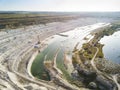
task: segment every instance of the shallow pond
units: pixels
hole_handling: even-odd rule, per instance
[[[69,71],[67,71],[64,65],[64,53],[67,52],[67,54],[66,55],[70,58],[68,59],[72,60],[72,52],[74,48],[76,45],[77,43],[78,45],[78,47],[76,48],[81,49],[79,48],[83,45],[82,44],[86,42],[88,40],[84,40],[84,36],[85,38],[86,36],[90,38],[94,36],[89,35],[89,33],[93,30],[98,29],[96,28],[102,27],[107,24],[101,23],[96,23],[96,24],[84,26],[82,27],[78,27],[73,30],[63,33],[56,35],[52,36],[55,38],[50,39],[53,41],[49,44],[48,44],[47,48],[42,51],[42,52],[38,54],[32,65],[31,70],[31,71],[33,75],[34,76],[41,79],[48,80],[50,79],[46,73],[44,67],[43,62],[46,56],[46,60],[53,60],[53,58],[58,48],[59,50],[56,61],[57,65],[57,66],[64,74],[63,73],[63,78],[67,78],[67,79],[71,78],[69,76],[71,75]],[[71,65],[70,69],[74,69],[73,68]],[[73,70],[69,70],[71,71]]]

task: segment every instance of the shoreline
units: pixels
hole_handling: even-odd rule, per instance
[[[32,64],[38,54],[38,51],[37,51],[35,52],[34,52],[30,59],[28,64],[27,67],[27,71],[31,78],[32,77],[34,79],[36,78],[32,75],[31,70]]]
[[[104,45],[103,47],[103,51],[105,58],[115,63],[119,63],[120,65],[119,58],[119,52],[118,47],[119,49],[119,43],[116,43],[120,41],[118,40],[120,37],[119,38],[120,31],[116,31],[111,35],[102,37],[99,42],[100,43]],[[108,54],[108,52],[109,52],[109,53]]]
[[[116,72],[113,68],[106,67],[108,66],[113,67],[107,61],[100,59],[101,63],[101,67],[99,66],[100,62],[95,62],[95,58],[97,55],[99,53],[98,57],[102,54],[100,52],[100,48],[98,52],[94,48],[96,46],[92,41],[95,35],[99,31],[103,28],[108,24],[116,23],[115,27],[111,28],[114,30],[119,27],[119,31],[120,29],[120,23],[116,21],[118,21],[119,17],[111,16],[96,15],[96,13],[92,14],[84,13],[85,14],[79,13],[80,14],[74,13],[60,13],[52,13],[54,14],[46,13],[40,13],[40,18],[38,14],[27,14],[28,18],[25,14],[19,16],[20,12],[19,14],[9,15],[7,12],[6,16],[2,15],[3,19],[1,23],[3,27],[1,27],[0,36],[0,63],[1,61],[0,68],[0,75],[1,73],[0,80],[0,89],[5,90],[36,90],[34,89],[41,90],[75,90],[74,87],[78,90],[87,90],[93,88],[98,88],[94,90],[99,89],[99,84],[101,84],[100,87],[109,87],[104,90],[110,90],[109,88],[115,87],[115,90],[119,88],[120,84],[120,80],[119,75],[108,74],[102,73],[104,74],[99,74],[93,70],[92,66],[98,65],[98,70],[108,70],[112,73],[120,72],[119,67],[115,67]],[[91,42],[91,46],[88,46],[89,52],[81,54],[78,52],[82,49],[83,43]],[[92,61],[83,58],[84,56],[92,58],[93,57]],[[46,70],[44,62],[46,62],[48,67],[49,72]],[[55,55],[55,51],[59,48],[61,49]],[[73,59],[76,59],[76,68],[74,64]],[[50,79],[50,76],[53,77],[53,79]],[[81,58],[80,55],[84,55]],[[92,50],[94,51],[90,54]],[[91,56],[85,54],[87,53]],[[49,63],[51,63],[49,68]],[[93,45],[93,48],[91,49]]]
[[[32,75],[31,71],[31,68],[33,63],[35,59],[38,54],[38,50],[35,52],[34,52],[30,59],[30,60],[27,66],[28,73],[32,78],[36,78]],[[54,34],[54,35],[52,35],[48,37],[41,41],[43,42],[45,42],[40,44],[45,44],[47,41],[48,43],[51,39],[52,36],[53,38],[53,36],[58,34]],[[80,28],[83,27],[88,26],[90,25],[87,25],[83,26],[77,27],[73,29],[63,31],[61,30],[62,31],[58,33],[66,33],[67,32],[76,30],[76,28]],[[98,24],[103,24],[103,26],[102,27],[104,27],[109,24],[101,23],[100,23]],[[40,49],[43,49],[39,51],[42,51],[47,47],[45,46]],[[93,30],[89,32],[90,33],[85,36],[86,37],[89,35],[91,35],[89,34],[95,30]],[[94,37],[90,37],[92,38],[88,38],[90,39],[87,41],[86,42],[87,42],[91,39]],[[101,28],[101,26],[99,27],[97,28]],[[48,40],[46,39],[50,39],[50,40]],[[94,25],[93,23],[92,25]],[[84,40],[84,38],[82,39]],[[85,43],[85,41],[84,43],[82,45]]]
[[[36,78],[32,75],[31,68],[33,63],[35,59],[39,53],[38,51],[40,50],[40,53],[45,49],[47,45],[43,46],[42,48],[40,48],[34,52],[29,60],[28,64],[27,65],[27,71],[30,76],[34,79]],[[45,38],[42,42],[44,43],[40,43],[44,45],[46,42],[50,42],[45,40],[50,39],[51,39],[53,35],[51,36],[47,38]]]
[[[103,45],[100,43],[99,42],[104,35],[105,37],[106,33],[108,36],[113,34],[115,31],[111,33],[112,29],[111,29],[112,27],[106,27],[104,30],[104,28],[97,32],[96,33],[94,32],[95,35],[93,39],[89,42],[84,44],[84,47],[83,45],[82,50],[80,50],[78,54],[80,57],[83,64],[81,64],[81,62],[79,66],[81,67],[76,67],[78,66],[76,65],[80,63],[78,62],[76,58],[74,61],[76,63],[74,63],[76,68],[78,68],[78,71],[80,71],[82,76],[82,73],[83,75],[86,74],[87,76],[87,73],[83,73],[84,69],[85,70],[86,67],[89,73],[92,73],[89,71],[93,71],[98,74],[93,74],[96,76],[93,80],[93,81],[90,81],[89,84],[94,81],[94,80],[97,82],[93,82],[97,85],[99,86],[95,87],[95,88],[99,87],[100,89],[99,84],[99,83],[103,83],[104,81],[105,78],[106,79],[105,84],[104,86],[103,84],[103,88],[107,88],[109,89],[116,88],[116,86],[119,90],[120,86],[120,85],[117,80],[117,76],[115,75],[119,74],[119,72],[120,70],[118,69],[120,66],[119,64],[115,64],[112,62],[108,61],[104,58],[104,54],[102,50]],[[109,86],[108,84],[109,87],[107,87],[108,81],[109,82]],[[88,62],[86,66],[86,62],[86,61]],[[98,78],[98,76],[100,80],[99,82]],[[103,77],[99,77],[100,75]],[[111,87],[112,85],[115,87]],[[89,67],[87,67],[88,64]],[[105,29],[107,28],[107,30]],[[84,64],[84,68],[83,66]],[[102,78],[104,77],[104,79]],[[112,84],[111,82],[112,80]],[[89,61],[90,60],[92,61]]]

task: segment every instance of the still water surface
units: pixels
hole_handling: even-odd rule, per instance
[[[73,30],[63,33],[60,34],[62,35],[56,35],[52,36],[55,38],[52,38],[52,42],[49,44],[48,44],[47,48],[40,53],[38,55],[34,61],[31,68],[31,71],[33,75],[34,76],[41,79],[47,80],[49,79],[48,76],[45,71],[44,67],[43,62],[46,56],[46,60],[53,60],[54,55],[58,48],[59,48],[59,51],[57,57],[56,64],[57,62],[57,67],[64,73],[63,76],[68,76],[71,74],[65,69],[64,62],[64,53],[67,52],[67,57],[69,57],[69,59],[72,59],[72,52],[77,43],[79,43],[78,48],[79,50],[82,45],[82,44],[86,42],[86,40],[84,40],[84,36],[85,38],[86,36],[90,38],[94,36],[90,36],[89,34],[91,31],[104,26],[108,24],[101,23],[97,23],[95,24],[89,25],[81,27],[78,27]],[[69,68],[72,69],[72,67]]]
[[[104,36],[100,41],[103,45],[104,43],[103,51],[105,58],[109,59],[107,60],[112,60],[113,62],[118,63],[120,64],[120,31],[115,32],[113,35],[108,36]]]

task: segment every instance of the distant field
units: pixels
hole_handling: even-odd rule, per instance
[[[51,14],[47,13],[1,13],[0,16],[0,29],[10,29],[8,28],[12,29],[24,26],[32,25],[37,24],[35,25],[40,24],[44,24],[52,22],[58,22],[74,19],[76,19],[80,17],[80,15],[70,14],[65,14],[61,13],[63,14],[51,13],[53,14],[49,13]]]
[[[120,12],[116,12],[112,13],[111,11],[111,13],[105,12],[101,13],[95,12],[87,13],[89,12],[73,12],[75,13],[71,12],[32,12],[24,11],[26,12],[18,11],[11,11],[13,12],[7,11],[9,12],[5,11],[1,12],[0,10],[0,30],[5,29],[13,29],[15,28],[27,26],[31,25],[44,24],[52,22],[62,22],[67,20],[71,20],[81,18],[89,18],[87,17],[98,19],[99,17],[100,21],[102,19],[106,19],[107,21],[116,20],[120,19]]]

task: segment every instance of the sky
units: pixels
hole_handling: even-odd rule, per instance
[[[91,12],[96,11],[100,12],[113,11],[120,11],[120,0],[0,0],[0,11],[56,11],[69,12],[76,11],[74,12],[81,11],[88,11],[90,12],[93,11]]]

